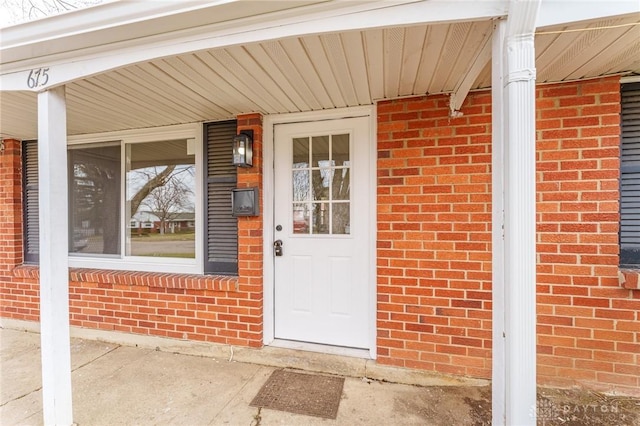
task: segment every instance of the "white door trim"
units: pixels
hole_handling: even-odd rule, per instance
[[[263,343],[268,346],[274,342],[274,258],[273,251],[274,231],[273,227],[274,221],[274,125],[279,124],[302,122],[308,122],[356,117],[369,117],[371,138],[370,145],[370,165],[369,188],[370,206],[369,217],[371,241],[369,249],[369,272],[370,276],[368,320],[369,324],[369,358],[376,359],[376,332],[377,284],[376,263],[377,203],[376,199],[377,153],[376,106],[362,106],[364,107],[344,108],[325,111],[296,113],[265,116],[263,120],[263,214],[263,251],[264,255],[263,264],[264,297],[263,324]]]

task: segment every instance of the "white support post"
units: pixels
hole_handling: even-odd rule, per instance
[[[45,425],[73,425],[70,354],[68,271],[68,238],[67,147],[66,112],[65,90],[64,86],[38,93],[38,155],[40,286],[41,356],[42,360],[43,414]]]
[[[505,180],[504,249],[505,281],[504,308],[505,312],[506,396],[506,424],[536,425],[536,221],[535,82],[535,53],[534,38],[536,22],[541,0],[511,0],[507,19],[505,57],[506,72],[504,76],[505,103],[504,107],[505,163],[506,171]]]
[[[504,57],[504,52],[506,28],[506,21],[500,20],[495,22],[492,46],[492,218],[492,347],[492,425],[497,426],[504,426],[506,421],[506,384],[505,323],[505,274],[504,221],[505,149],[505,135],[504,74],[505,70]]]

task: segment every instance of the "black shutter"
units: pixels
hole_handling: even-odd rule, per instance
[[[23,155],[23,203],[24,261],[27,263],[39,263],[39,216],[38,212],[39,208],[38,181],[38,160],[37,141],[24,141],[22,145]]]
[[[209,123],[204,126],[204,154],[206,167],[205,174],[205,249],[205,273],[215,274],[238,275],[238,232],[237,219],[232,216],[231,203],[231,190],[236,187],[237,177],[236,167],[232,163],[232,140],[236,133],[237,121],[230,121]]]
[[[620,209],[621,216],[620,225],[620,265],[625,266],[640,266],[640,83],[622,85],[621,146],[621,163],[620,192],[621,196]]]

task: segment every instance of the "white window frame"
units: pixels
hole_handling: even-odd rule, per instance
[[[69,267],[131,271],[203,274],[204,268],[204,259],[203,246],[204,242],[203,209],[203,155],[203,123],[197,123],[181,125],[91,134],[68,137],[68,147],[101,143],[108,141],[119,141],[121,148],[121,182],[120,229],[123,234],[120,242],[121,250],[119,255],[107,256],[77,255],[69,254]],[[135,256],[127,256],[125,251],[128,227],[126,210],[125,189],[126,182],[125,175],[125,145],[146,142],[159,142],[178,139],[192,140],[195,153],[196,176],[195,199],[195,259]]]

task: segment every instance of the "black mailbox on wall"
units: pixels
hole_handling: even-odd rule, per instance
[[[259,216],[259,195],[257,186],[252,188],[240,188],[232,189],[232,214],[234,217],[245,216]]]

